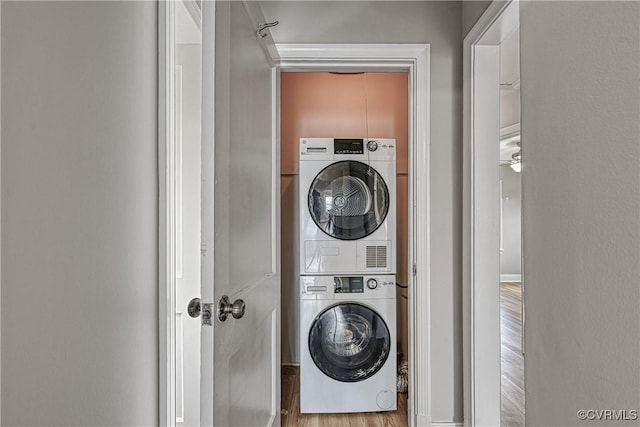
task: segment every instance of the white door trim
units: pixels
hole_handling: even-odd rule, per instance
[[[431,425],[431,358],[430,277],[430,166],[430,112],[429,108],[430,92],[430,44],[276,44],[280,60],[280,69],[286,71],[405,71],[409,73],[410,106],[409,123],[409,197],[412,205],[409,211],[409,260],[408,271],[416,271],[409,285],[409,370],[410,374],[409,389],[409,426]]]
[[[159,1],[158,6],[158,213],[158,290],[159,362],[159,426],[175,426],[175,315],[175,275],[176,258],[175,249],[175,229],[176,225],[175,206],[174,142],[173,138],[174,132],[173,114],[175,77],[172,71],[175,67],[175,29],[173,23],[175,15],[175,1]]]
[[[2,419],[1,392],[0,395],[0,424]],[[0,296],[1,294],[1,276],[2,278],[1,271],[1,254],[0,257]],[[0,138],[0,160],[1,158],[2,145],[1,142],[1,137]],[[0,1],[0,24],[1,22],[1,15],[2,5]],[[0,368],[0,391],[1,389],[1,379],[2,377]],[[0,110],[0,130],[1,128],[1,108]],[[1,345],[1,332],[0,334],[0,348],[2,348]],[[0,71],[1,69],[1,53],[0,55]],[[1,240],[1,225],[0,227],[0,242]],[[1,223],[1,214],[0,216],[0,225]],[[0,299],[0,308],[1,306],[1,297]],[[0,367],[1,365],[1,356],[0,358]],[[1,35],[1,29],[0,32]],[[1,94],[0,97],[1,100]],[[0,134],[1,135],[1,129]],[[0,208],[1,213],[1,207]],[[0,74],[1,76],[1,71]],[[1,82],[1,77],[0,80]],[[1,165],[1,160],[0,163]],[[1,177],[1,172],[0,175]],[[1,189],[1,184],[0,187]],[[1,201],[0,205],[1,206]],[[1,313],[1,308],[0,311]],[[0,330],[1,331],[1,326]]]
[[[493,1],[465,38],[463,44],[463,172],[463,366],[464,414],[465,426],[488,425],[498,425],[500,420],[500,340],[499,283],[500,279],[499,260],[499,198],[498,181],[493,182],[495,168],[499,167],[499,154],[497,149],[499,136],[499,99],[496,106],[495,96],[487,85],[499,78],[499,67],[494,62],[499,59],[499,43],[518,28],[519,0]],[[496,155],[493,159],[492,146],[487,140],[493,138],[495,132]],[[495,121],[495,129],[486,123]]]

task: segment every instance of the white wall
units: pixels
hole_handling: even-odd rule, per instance
[[[152,2],[3,2],[2,7],[2,295],[2,424],[8,426],[154,425],[158,422],[157,226],[157,5]]]
[[[503,233],[503,246],[504,252],[500,257],[500,272],[504,275],[520,275],[521,271],[521,225],[522,221],[521,216],[521,174],[514,171],[508,166],[500,166],[500,177],[502,181]]]
[[[523,152],[524,258],[526,321],[526,355],[525,360],[527,425],[586,425],[575,416],[578,409],[640,409],[640,286],[640,178],[639,173],[640,141],[640,2],[586,2],[525,2],[521,3],[522,127]],[[610,423],[617,425],[640,425],[638,420]],[[594,420],[593,426],[606,423]]]
[[[265,16],[268,21],[279,20],[280,24],[271,31],[276,42],[321,43],[431,43],[431,198],[432,204],[431,315],[433,328],[432,343],[432,414],[435,422],[462,421],[463,414],[462,389],[461,261],[461,168],[462,122],[461,117],[462,69],[461,2],[410,2],[359,1],[351,2],[283,1],[279,2],[262,2]]]

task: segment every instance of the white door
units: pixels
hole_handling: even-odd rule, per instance
[[[273,125],[272,81],[274,70],[265,52],[264,42],[271,40],[270,36],[259,38],[256,34],[256,6],[240,2],[204,1],[203,6],[203,71],[202,256],[202,302],[213,302],[212,327],[202,326],[201,425],[232,426],[259,426],[278,425],[280,412],[279,324],[280,278],[279,274],[278,161]],[[244,306],[243,316],[228,314],[226,320],[220,320],[218,306],[224,295],[238,310]]]

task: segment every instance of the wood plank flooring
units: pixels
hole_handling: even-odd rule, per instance
[[[501,427],[523,427],[525,418],[524,411],[524,360],[521,350],[521,321],[522,317],[521,302],[521,285],[517,283],[500,283],[501,294],[500,309],[501,315]]]
[[[407,396],[403,393],[398,393],[398,410],[391,412],[378,412],[335,414],[300,414],[299,377],[299,368],[292,366],[282,366],[282,408],[281,423],[282,427],[408,427],[407,410]]]
[[[521,342],[521,301],[520,284],[512,283],[501,283],[501,384],[502,388],[501,405],[501,427],[524,427],[524,360],[520,350]],[[393,412],[334,414],[301,414],[299,402],[299,368],[291,366],[282,366],[282,409],[281,426],[286,427],[404,427],[408,426],[406,394],[398,394],[398,410]]]

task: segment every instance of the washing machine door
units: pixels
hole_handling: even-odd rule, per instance
[[[368,236],[381,226],[385,219],[389,209],[390,200],[387,186],[380,174],[370,166],[358,161],[342,161],[331,164],[321,171],[314,179],[309,189],[308,200],[309,211],[316,225],[324,232],[332,237],[343,240],[355,240]]]
[[[356,303],[344,303],[328,308],[317,316],[310,329],[308,342],[310,354],[317,367],[326,375],[341,382],[355,382],[364,380],[374,375],[385,363],[391,350],[390,334],[387,326],[382,318],[370,308]]]

